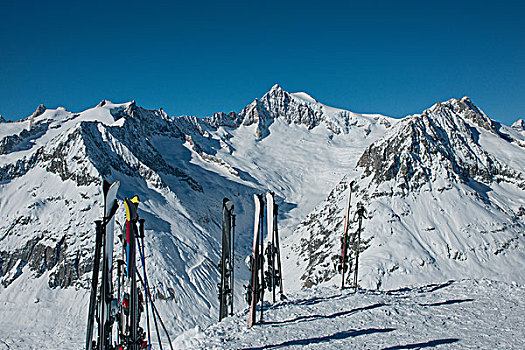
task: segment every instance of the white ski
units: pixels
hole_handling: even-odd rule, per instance
[[[259,235],[261,234],[260,229],[261,223],[260,219],[261,215],[262,199],[262,195],[258,195],[254,194],[255,209],[254,222],[254,232],[253,249],[251,259],[251,278],[249,286],[249,293],[251,294],[248,327],[251,327],[256,321],[256,307],[258,299],[259,287],[259,280],[258,276],[259,266]]]

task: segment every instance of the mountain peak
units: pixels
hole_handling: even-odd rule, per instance
[[[31,118],[37,117],[44,113],[47,109],[43,104],[40,104],[35,111],[31,116]]]
[[[283,96],[288,94],[288,92],[287,92],[280,87],[280,85],[276,84],[272,86],[272,88],[259,99],[255,99],[255,101],[261,100],[269,98],[280,98]]]
[[[462,102],[468,103],[472,103],[470,98],[468,96],[464,96],[459,100]]]
[[[478,126],[491,132],[496,133],[494,123],[481,109],[474,104],[468,96],[465,96],[459,99],[453,98],[446,101],[437,103],[422,113],[424,115],[430,113],[444,117],[455,115],[463,119],[468,120]]]
[[[277,84],[274,84],[270,90],[271,91],[283,91],[283,90],[280,86],[280,85],[276,83]]]
[[[510,126],[513,128],[521,131],[525,130],[525,121],[523,119],[519,119]]]

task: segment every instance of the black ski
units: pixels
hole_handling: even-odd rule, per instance
[[[349,226],[350,210],[352,190],[354,182],[353,180],[349,185],[349,190],[345,216],[344,229],[343,234],[341,239],[341,243],[342,251],[340,259],[340,269],[342,274],[341,285],[341,289],[344,289],[345,279],[345,273],[348,269],[348,234]]]
[[[357,237],[354,238],[355,247],[354,245],[355,253],[355,262],[354,279],[354,284],[356,294],[358,289],[358,275],[359,259],[360,243],[362,228],[362,219],[366,217],[367,212],[362,203],[358,203],[357,210],[355,214],[358,218],[358,229],[356,233]]]
[[[273,191],[266,194],[267,210],[267,230],[268,234],[266,252],[267,267],[266,276],[266,286],[272,293],[273,302],[276,302],[276,291],[277,287],[280,287],[280,296],[281,300],[284,298],[282,284],[282,275],[279,244],[278,231],[278,224],[277,220],[278,214],[278,207],[275,203]]]
[[[102,230],[102,221],[100,220],[95,221],[96,227],[96,236],[93,269],[91,283],[91,289],[89,306],[88,317],[87,331],[86,338],[86,350],[90,350],[93,349],[93,341],[92,341],[95,319],[95,311],[97,304],[97,296],[98,278],[100,267],[100,259],[102,244],[103,233]]]
[[[223,224],[222,229],[222,251],[221,260],[219,264],[221,275],[221,280],[218,286],[220,306],[219,311],[219,321],[228,316],[228,306],[230,306],[233,314],[233,262],[232,229],[234,225],[233,221],[234,219],[233,211],[234,207],[233,202],[226,198],[223,199],[222,214],[222,220]]]

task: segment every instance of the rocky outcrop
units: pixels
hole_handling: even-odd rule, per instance
[[[30,118],[34,118],[39,116],[43,114],[47,109],[43,104],[40,104],[30,117]]]
[[[13,251],[0,251],[0,282],[5,288],[22,275],[24,267],[33,273],[36,279],[46,272],[50,272],[48,283],[51,288],[60,287],[64,288],[73,285],[83,274],[92,270],[92,262],[80,258],[80,251],[73,255],[68,249],[68,243],[65,235],[52,245],[44,243],[44,238],[42,234],[27,241],[24,246]],[[17,225],[23,224],[19,222]]]
[[[505,181],[517,183],[525,187],[523,175],[519,172],[512,170],[497,160],[478,144],[478,132],[468,125],[467,120],[472,121],[480,127],[493,132],[492,122],[476,108],[471,108],[472,104],[467,97],[461,100],[454,100],[438,104],[418,115],[408,117],[391,130],[386,136],[369,146],[359,159],[358,166],[364,169],[364,176],[372,176],[375,183],[381,183],[394,180],[401,189],[408,190],[413,190],[442,176],[448,180],[467,182],[473,180],[488,183],[495,181]]]

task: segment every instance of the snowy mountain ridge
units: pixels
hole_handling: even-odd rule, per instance
[[[206,118],[168,116],[163,110],[146,110],[133,101],[117,105],[104,99],[95,107],[79,113],[41,106],[26,120],[0,123],[0,307],[4,315],[15,315],[28,299],[43,301],[32,306],[39,313],[54,307],[62,308],[67,329],[84,330],[83,314],[92,263],[91,258],[94,235],[93,221],[101,215],[100,178],[121,181],[118,200],[138,194],[141,199],[139,215],[146,219],[146,252],[153,290],[173,335],[198,325],[203,326],[215,320],[218,308],[215,289],[220,242],[220,206],[224,196],[233,200],[237,216],[236,307],[243,310],[242,287],[249,275],[242,261],[251,249],[253,209],[252,194],[272,189],[278,198],[286,290],[338,283],[332,256],[338,252],[348,185],[354,179],[357,184],[353,206],[359,200],[366,205],[370,218],[365,224],[360,284],[369,289],[380,289],[470,277],[483,277],[523,283],[523,235],[525,206],[523,165],[525,137],[518,129],[494,122],[467,98],[439,103],[420,114],[397,119],[379,115],[359,114],[326,106],[305,93],[287,93],[277,85],[237,113],[218,113]],[[39,326],[29,328],[28,315],[1,325],[5,332],[22,330],[38,340]],[[123,208],[118,208],[117,221],[123,224]]]

